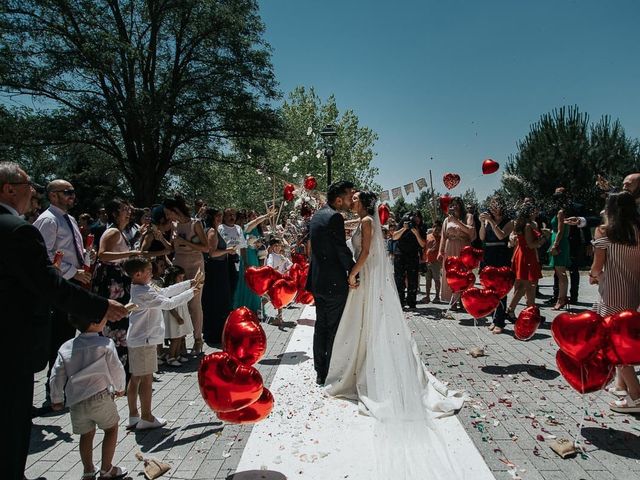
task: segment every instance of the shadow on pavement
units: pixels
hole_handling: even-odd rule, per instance
[[[59,442],[73,442],[73,436],[67,432],[63,431],[61,426],[53,425],[41,425],[33,424],[31,431],[29,454],[41,452],[46,450]]]
[[[278,365],[282,364],[287,365],[294,365],[302,363],[310,359],[306,352],[300,351],[294,352],[288,352],[278,355],[274,358],[261,359],[258,363],[262,365]]]
[[[287,478],[285,475],[279,472],[267,470],[249,470],[251,471],[238,472],[226,477],[226,480],[286,480]]]
[[[599,449],[603,450],[622,457],[640,460],[640,437],[632,433],[610,428],[584,427],[581,432],[585,439],[590,442]]]
[[[527,372],[531,376],[537,379],[544,380],[552,380],[557,378],[560,374],[558,371],[546,368],[544,365],[518,364],[506,366],[492,365],[488,365],[481,368],[482,372],[493,375],[512,375]]]
[[[203,422],[190,425],[183,429],[182,432],[187,432],[191,429],[197,429],[205,427],[213,427],[207,428],[199,434],[178,439],[174,437],[164,441],[167,436],[171,435],[178,427],[171,429],[162,428],[150,430],[135,431],[136,442],[139,446],[141,451],[145,452],[163,442],[156,451],[168,450],[176,446],[197,442],[213,434],[221,432],[224,427],[223,422]]]

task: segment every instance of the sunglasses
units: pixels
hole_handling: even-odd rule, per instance
[[[66,196],[74,196],[76,195],[76,191],[73,189],[66,189],[62,190],[53,191],[50,193],[62,193]]]

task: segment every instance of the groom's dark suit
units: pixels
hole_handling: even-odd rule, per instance
[[[348,273],[354,265],[352,253],[346,244],[344,221],[342,215],[327,204],[316,212],[312,218],[310,224],[311,255],[310,268],[306,287],[314,296],[316,308],[316,321],[314,333],[314,363],[319,382],[324,383],[328,370],[335,336],[346,302],[349,289],[348,280]]]
[[[4,451],[8,462],[3,462],[3,478],[22,480],[28,452],[31,429],[31,414],[34,384],[34,373],[43,369],[47,365],[50,328],[49,310],[51,305],[70,313],[98,320],[103,317],[108,307],[108,301],[66,281],[49,260],[43,238],[37,229],[0,205],[0,303],[2,307],[3,338],[15,344],[18,349],[17,358],[5,359],[2,382],[7,389],[0,403],[0,410],[6,417],[5,430],[11,433],[11,439]]]

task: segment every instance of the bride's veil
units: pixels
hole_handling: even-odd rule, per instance
[[[435,421],[424,405],[429,402],[429,384],[432,377],[426,372],[406,322],[395,284],[392,265],[388,256],[377,210],[372,215],[374,224],[369,256],[367,262],[368,290],[365,294],[364,313],[371,326],[367,343],[367,354],[364,368],[366,393],[361,400],[372,416],[376,418],[375,445],[380,478],[413,479],[452,479],[463,478],[453,465],[444,438],[438,431]]]

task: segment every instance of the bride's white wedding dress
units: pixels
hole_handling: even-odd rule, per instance
[[[375,442],[379,479],[450,479],[462,478],[448,453],[448,449],[433,417],[451,414],[462,407],[465,399],[462,394],[450,391],[429,372],[420,359],[419,352],[406,323],[395,285],[392,267],[386,252],[379,219],[374,215],[370,253],[360,273],[360,286],[350,291],[334,343],[325,389],[330,395],[358,401],[362,412],[376,418]],[[362,243],[361,230],[359,226],[352,236],[352,244],[356,260],[361,253]]]

